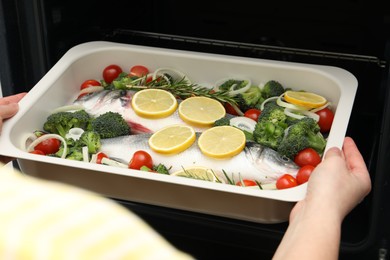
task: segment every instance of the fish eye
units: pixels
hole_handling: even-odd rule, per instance
[[[282,158],[281,159],[285,162],[289,162],[290,160],[291,159],[284,155],[280,157]]]

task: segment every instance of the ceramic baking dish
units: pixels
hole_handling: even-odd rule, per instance
[[[124,68],[129,68],[134,65],[141,64],[153,70],[162,67],[177,68],[186,73],[192,82],[212,83],[227,76],[236,77],[249,77],[254,82],[264,82],[272,79],[281,82],[284,86],[314,92],[324,96],[330,101],[335,112],[335,117],[328,139],[326,149],[333,146],[341,147],[346,131],[358,84],[356,78],[346,70],[335,67],[285,62],[166,49],[105,42],[89,42],[74,47],[67,52],[31,90],[20,103],[20,110],[17,115],[5,122],[0,139],[0,154],[16,157],[23,173],[45,179],[67,183],[87,189],[109,197],[191,211],[261,223],[280,223],[288,220],[289,213],[295,202],[301,200],[305,195],[307,184],[284,190],[267,190],[253,189],[186,178],[174,178],[170,176],[145,172],[141,174],[133,170],[31,154],[23,151],[23,143],[27,135],[38,129],[42,129],[42,125],[52,110],[60,106],[72,103],[78,92],[80,84],[88,78],[101,79],[101,72],[108,64],[117,64]]]

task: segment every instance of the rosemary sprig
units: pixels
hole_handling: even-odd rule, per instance
[[[190,83],[184,78],[179,80],[175,80],[171,79],[168,81],[164,79],[158,78],[153,80],[142,85],[133,84],[129,85],[126,85],[128,89],[132,89],[137,90],[148,88],[163,89],[168,91],[178,98],[183,99],[190,97],[196,96],[200,96],[212,98],[217,100],[223,103],[238,104],[233,96],[229,95],[229,91],[227,90],[214,91],[209,88]],[[137,82],[146,82],[146,80],[142,80]]]

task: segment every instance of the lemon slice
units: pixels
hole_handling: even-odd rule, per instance
[[[203,127],[208,127],[213,125],[215,121],[225,116],[226,112],[222,104],[218,101],[214,99],[206,97],[191,97],[184,100],[180,103],[179,108],[179,115],[182,120],[188,124]]]
[[[323,106],[327,101],[324,97],[310,92],[297,91],[293,91],[289,90],[290,91],[286,91],[284,95],[284,99],[288,102],[296,105],[305,106],[303,107],[317,108]]]
[[[150,137],[148,142],[151,149],[158,153],[167,154],[174,154],[179,153],[185,150],[191,146],[195,142],[196,138],[195,132],[193,128],[189,126],[185,125],[172,125],[163,128],[156,132]]]
[[[220,126],[216,127],[213,127],[203,132],[200,136],[198,140],[198,145],[203,154],[209,157],[221,159],[232,157],[238,154],[245,148],[246,140],[245,135],[242,130],[232,126]]]
[[[217,179],[210,168],[201,166],[192,166],[190,167],[185,167],[181,170],[171,174],[173,176],[178,176],[196,179],[209,181],[213,182],[217,182]]]
[[[140,91],[136,92],[132,99],[132,107],[136,113],[138,115],[142,117],[155,119],[160,118],[166,117],[172,114],[177,108],[178,104],[176,98],[169,92],[165,90],[157,89],[145,89]]]

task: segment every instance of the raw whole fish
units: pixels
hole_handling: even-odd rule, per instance
[[[161,163],[168,167],[172,167],[170,171],[172,173],[186,168],[192,166],[201,166],[209,168],[217,173],[221,173],[223,169],[228,176],[236,182],[240,180],[240,178],[245,179],[256,180],[262,184],[274,183],[281,175],[288,173],[295,176],[299,168],[293,161],[282,156],[274,150],[253,142],[247,142],[246,146],[243,152],[229,159],[215,159],[207,157],[201,153],[196,141],[189,149],[175,155],[163,155],[155,152],[149,148],[148,141],[151,134],[138,134],[108,139],[102,139],[102,144],[101,151],[110,157],[118,159],[127,164],[131,159],[132,155],[138,150],[142,150],[146,151],[152,156],[154,165]]]
[[[93,93],[82,97],[73,102],[75,103],[73,104],[82,105],[89,114],[93,116],[97,116],[109,111],[120,113],[122,115],[129,125],[133,134],[146,133],[153,133],[164,127],[175,124],[185,124],[185,122],[179,117],[177,109],[173,114],[168,117],[159,119],[149,119],[138,116],[132,108],[131,104],[131,100],[135,92],[130,90],[104,90],[99,92]],[[195,131],[202,132],[208,128],[193,127]]]

